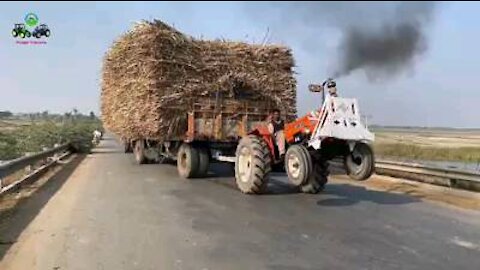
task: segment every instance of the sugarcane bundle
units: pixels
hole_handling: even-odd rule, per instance
[[[136,24],[132,29],[116,40],[104,57],[101,87],[101,105],[102,119],[106,128],[126,138],[151,138],[164,140],[177,116],[186,114],[194,100],[220,93],[227,97],[233,97],[240,91],[249,91],[251,100],[269,99],[283,112],[291,115],[296,113],[296,82],[293,76],[294,61],[290,49],[282,46],[272,45],[255,45],[238,42],[229,42],[220,40],[210,41],[195,39],[184,34],[158,20],[151,22],[144,21]]]

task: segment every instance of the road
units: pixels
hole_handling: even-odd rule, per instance
[[[284,175],[275,175],[269,194],[258,196],[243,195],[235,188],[233,178],[227,169],[218,166],[216,175],[206,179],[184,180],[179,178],[173,165],[135,165],[132,155],[124,155],[114,139],[106,138],[93,154],[86,156],[75,168],[71,168],[52,179],[33,196],[19,206],[0,229],[2,246],[0,269],[187,269],[211,270],[218,269],[291,269],[295,270],[330,269],[480,269],[480,212],[449,207],[410,196],[377,191],[333,179],[322,194],[312,195],[298,193],[286,184]]]

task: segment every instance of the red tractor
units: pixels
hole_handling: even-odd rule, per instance
[[[273,165],[283,163],[290,182],[306,193],[317,193],[323,189],[326,183],[329,172],[328,167],[328,161],[339,157],[343,159],[347,174],[354,180],[367,180],[374,171],[375,160],[373,151],[370,145],[374,140],[374,136],[361,121],[358,106],[356,99],[340,98],[336,96],[336,82],[330,79],[320,85],[311,86],[310,91],[323,93],[323,104],[321,108],[291,122],[286,124],[283,131],[287,146],[287,150],[283,160],[279,155],[275,144],[275,140],[266,125],[259,125],[239,142],[236,152],[235,169],[236,184],[243,193],[261,193],[268,183],[270,173]],[[325,97],[325,91],[329,92],[331,96]]]

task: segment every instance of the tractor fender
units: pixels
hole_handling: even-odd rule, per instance
[[[270,133],[266,124],[259,124],[252,130],[247,134],[250,135],[254,135],[264,139],[269,149],[271,156],[271,157],[275,157],[275,147],[273,137]]]

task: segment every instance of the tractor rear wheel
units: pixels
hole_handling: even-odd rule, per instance
[[[48,37],[50,36],[50,30],[46,30],[45,32],[45,36]]]
[[[375,160],[373,151],[370,145],[363,143],[357,143],[354,148],[352,152],[346,155],[344,161],[345,168],[349,177],[352,179],[359,181],[363,181],[369,178],[373,173],[375,169]]]
[[[143,140],[137,140],[136,142],[135,140],[135,145],[133,150],[136,162],[138,163],[136,164],[144,164],[148,161],[147,160],[145,156],[145,141]]]
[[[200,159],[198,151],[192,145],[184,143],[180,147],[177,154],[177,168],[179,175],[183,178],[192,178],[197,176],[199,169]]]
[[[25,38],[25,33],[22,32],[18,35],[22,38]]]
[[[238,187],[243,193],[252,194],[257,194],[263,192],[267,186],[271,169],[271,160],[270,151],[267,145],[263,139],[254,135],[250,135],[241,139],[236,150],[235,175],[236,183]]]
[[[12,36],[15,37],[19,36],[18,35],[17,31],[15,30],[12,31]]]
[[[328,162],[324,160],[317,158],[313,160],[313,165],[312,172],[310,176],[305,184],[301,186],[301,191],[305,193],[316,194],[323,190],[325,186],[328,181],[328,176],[329,172],[328,167]]]
[[[302,145],[293,145],[288,148],[285,157],[285,168],[289,179],[291,183],[298,187],[304,184],[306,184],[312,172],[312,160],[310,155],[307,149]]]

